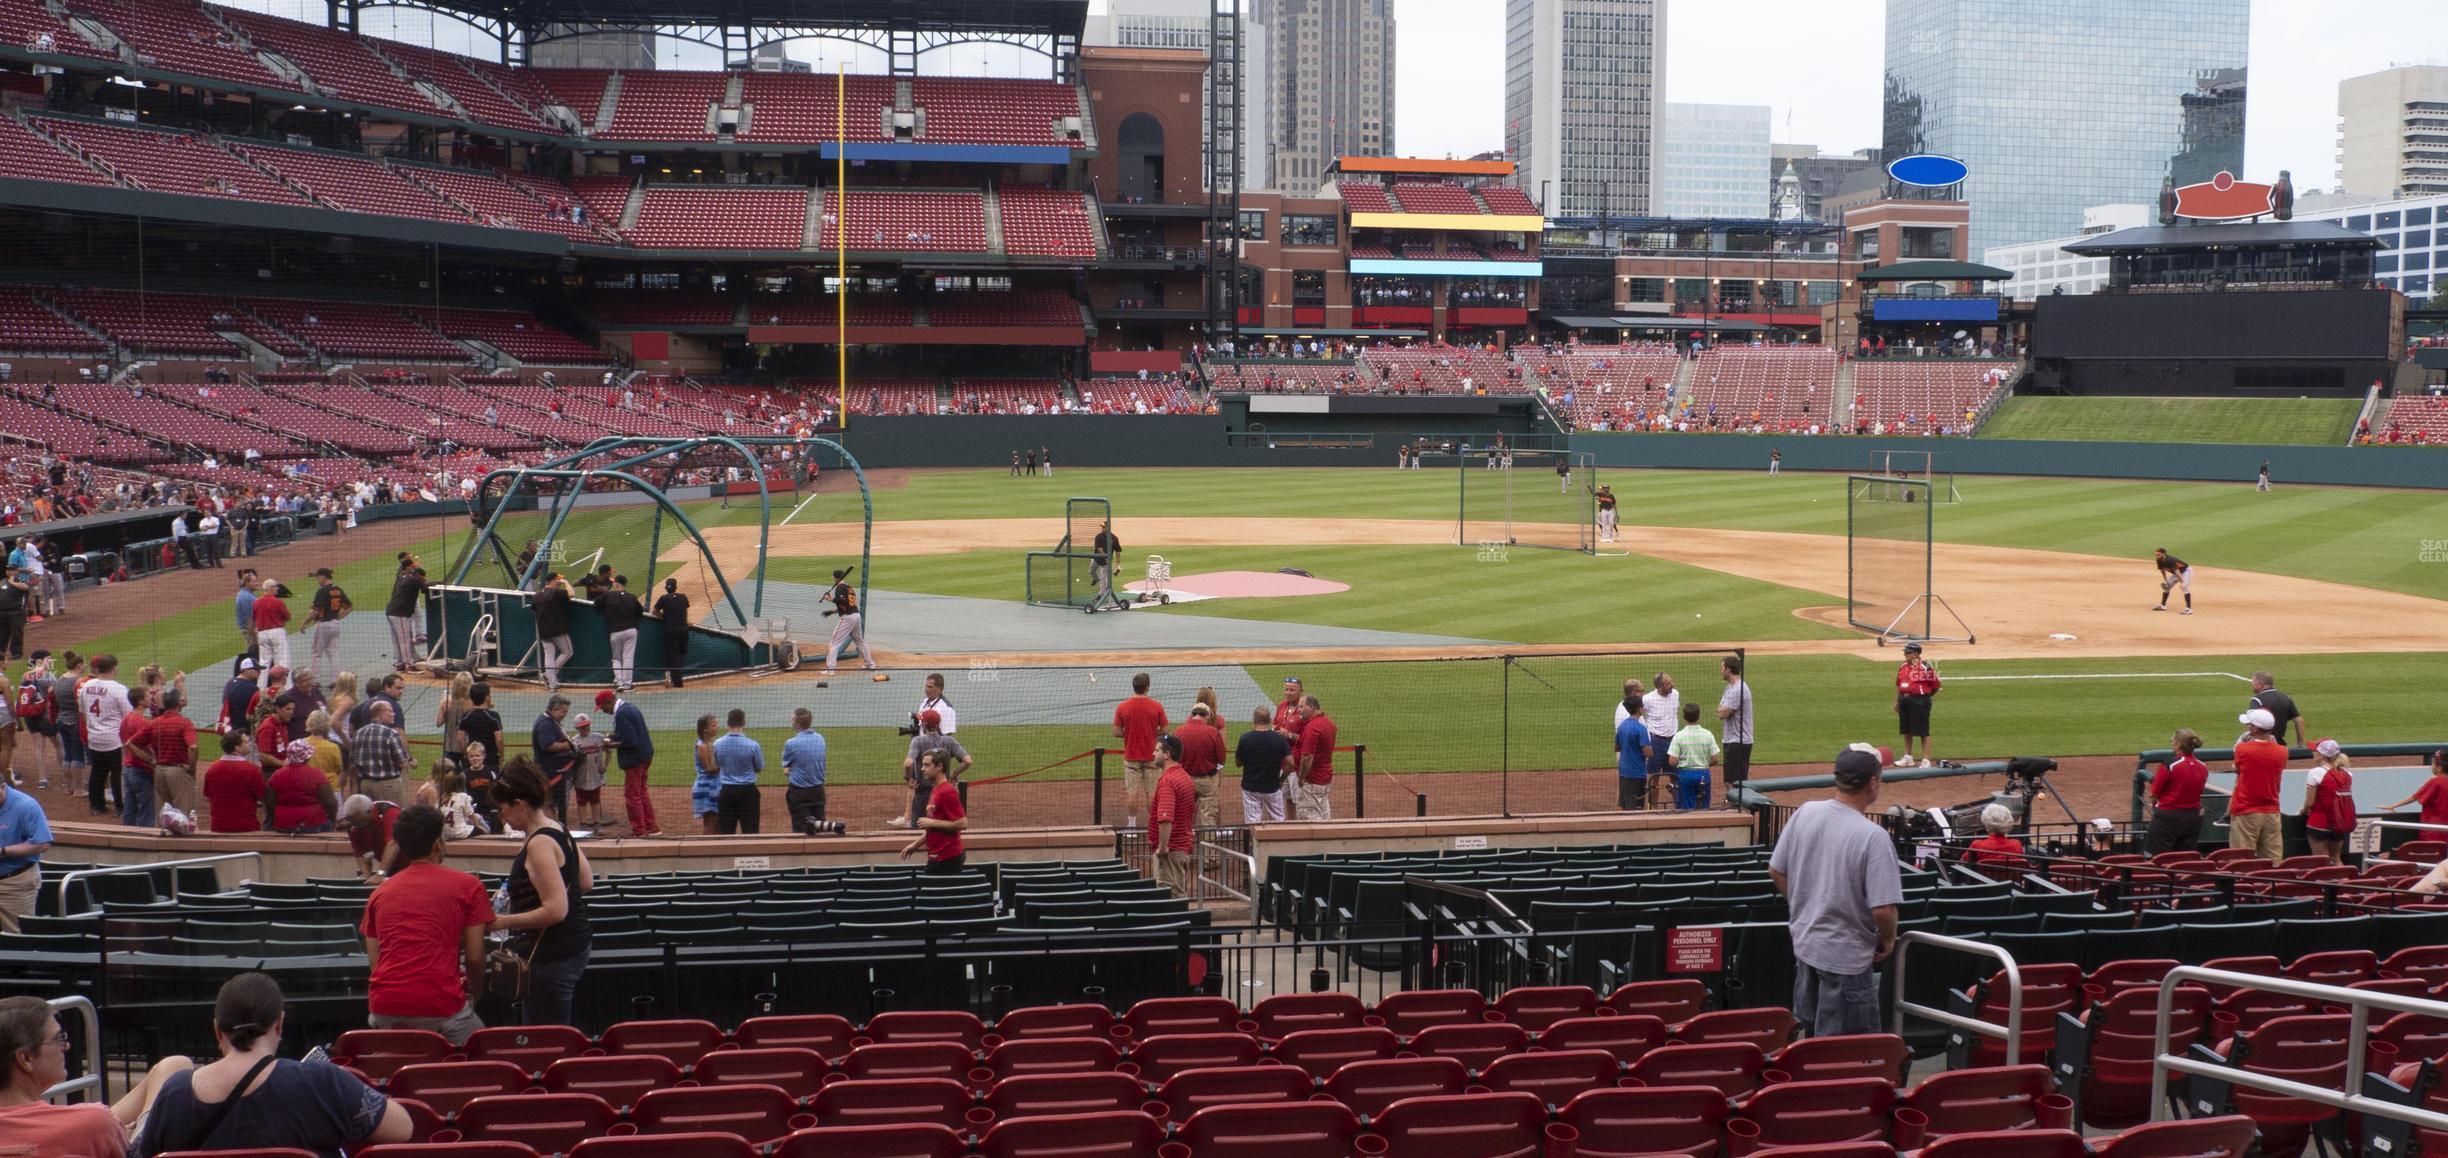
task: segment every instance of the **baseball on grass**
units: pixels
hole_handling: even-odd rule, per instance
[[[1097,675],[1093,672],[1088,673],[1088,678],[1091,683],[1097,682]]]

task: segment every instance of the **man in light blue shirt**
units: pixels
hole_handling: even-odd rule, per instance
[[[812,711],[801,707],[792,714],[796,734],[784,742],[782,760],[787,776],[785,799],[791,831],[803,835],[819,835],[816,826],[826,820],[826,773],[827,741],[812,726]]]
[[[728,713],[726,734],[716,740],[713,746],[718,782],[716,835],[757,834],[761,827],[761,796],[757,780],[765,765],[762,746],[745,734],[746,713],[736,707]]]
[[[21,919],[34,913],[41,878],[40,861],[54,841],[44,810],[32,795],[10,788],[4,779],[0,779],[0,933],[18,933]]]
[[[253,613],[256,600],[257,573],[252,568],[239,570],[237,593],[235,599],[236,625],[242,641],[241,659],[254,658],[260,662]]]

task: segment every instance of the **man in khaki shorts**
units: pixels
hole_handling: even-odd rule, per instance
[[[1181,746],[1180,762],[1192,781],[1196,797],[1197,826],[1203,829],[1215,827],[1219,823],[1218,776],[1226,756],[1223,736],[1205,703],[1192,707],[1190,718],[1174,733]]]
[[[1163,766],[1158,755],[1158,739],[1170,724],[1161,703],[1149,696],[1150,676],[1142,671],[1132,678],[1133,694],[1116,706],[1111,733],[1123,741],[1124,777],[1126,800],[1126,828],[1137,828]]]

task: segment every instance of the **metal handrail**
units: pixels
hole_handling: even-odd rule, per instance
[[[2023,1023],[2023,989],[2019,967],[2012,955],[1996,945],[1921,931],[1907,931],[1899,939],[1894,954],[1897,996],[1890,1017],[1891,1032],[1901,1036],[1907,1014],[1954,1028],[2004,1039],[2004,1065],[2019,1065]],[[2008,988],[2007,1025],[2001,1026],[1906,1000],[1906,962],[1911,945],[1928,944],[1998,960],[2002,965]]]
[[[1255,857],[1222,846],[1207,840],[1196,840],[1196,847],[1203,852],[1211,853],[1243,863],[1253,894],[1261,880]],[[1212,877],[1205,876],[1205,859],[1203,855],[1197,861],[1197,870],[1201,875],[1201,882],[1226,895],[1246,903],[1251,902],[1253,898],[1251,894],[1245,894],[1231,889]]]
[[[107,1102],[101,1051],[101,1038],[98,1012],[90,999],[81,995],[50,999],[48,1006],[55,1017],[72,1011],[78,1013],[83,1030],[85,1075],[49,1086],[43,1094],[45,1102],[61,1102],[90,1089],[95,1102]]]
[[[2351,1091],[2360,1081],[2367,1040],[2367,1014],[2372,1008],[2438,1017],[2448,1016],[2448,1002],[2188,965],[2170,970],[2161,984],[2154,1022],[2152,1101],[2154,1121],[2167,1111],[2167,1080],[2170,1071],[2208,1078],[2278,1096],[2295,1098],[2350,1112],[2396,1119],[2431,1129],[2448,1130],[2448,1114],[2373,1098]],[[2313,999],[2321,1003],[2348,1006],[2351,1023],[2346,1044],[2346,1090],[2333,1089],[2170,1054],[2172,995],[2181,984],[2195,981]]]
[[[205,865],[238,859],[253,859],[261,868],[264,852],[251,850],[156,862],[106,866],[72,871],[60,879],[60,903],[62,912],[69,912],[70,888],[87,877],[108,874]],[[87,906],[93,904],[89,894],[85,899]]]

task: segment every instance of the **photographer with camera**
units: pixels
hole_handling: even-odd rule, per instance
[[[956,739],[943,733],[941,713],[931,710],[918,713],[917,720],[919,731],[911,740],[904,760],[904,773],[912,788],[908,809],[901,815],[887,822],[888,827],[908,829],[927,806],[927,786],[921,777],[921,768],[926,752],[937,751],[943,752],[946,781],[956,783],[972,766],[973,761]]]
[[[942,673],[931,673],[926,677],[924,696],[920,705],[910,716],[910,725],[901,732],[906,736],[914,736],[920,733],[919,714],[930,711],[937,713],[941,722],[940,731],[947,736],[957,736],[957,711],[945,696],[946,686]]]
[[[781,759],[787,776],[785,799],[790,828],[794,833],[812,836],[840,832],[839,826],[826,823],[826,780],[827,742],[813,727],[812,711],[803,707],[793,712],[794,735],[784,742]]]

